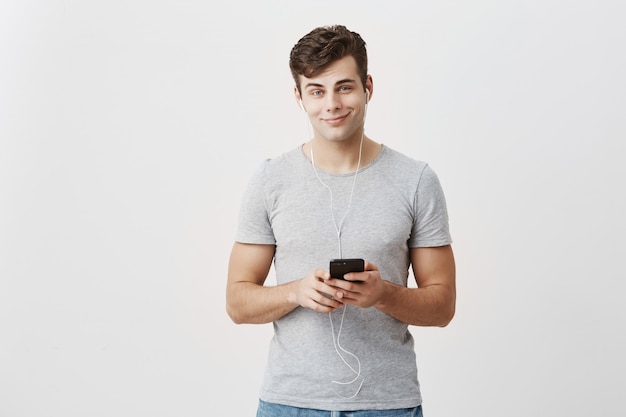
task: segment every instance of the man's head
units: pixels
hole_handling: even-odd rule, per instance
[[[317,75],[334,62],[346,56],[351,56],[355,59],[362,84],[365,89],[367,77],[367,57],[366,44],[358,33],[350,31],[345,26],[335,25],[316,28],[300,39],[291,51],[289,63],[291,71],[299,93],[302,94],[300,82],[300,75],[309,78]]]

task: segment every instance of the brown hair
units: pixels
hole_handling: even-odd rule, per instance
[[[332,63],[346,56],[353,56],[356,62],[360,78],[364,88],[367,77],[367,57],[366,44],[358,33],[348,30],[345,26],[335,25],[316,28],[300,39],[292,49],[290,54],[289,65],[298,90],[301,94],[301,89],[299,77],[301,75],[308,78],[316,76]]]

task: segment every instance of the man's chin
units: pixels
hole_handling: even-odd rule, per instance
[[[340,143],[345,142],[350,140],[350,136],[345,134],[344,132],[338,132],[334,131],[336,132],[320,132],[323,134],[319,135],[325,140],[329,142],[338,143]]]

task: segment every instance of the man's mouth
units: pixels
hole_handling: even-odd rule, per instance
[[[348,114],[345,115],[336,117],[328,118],[324,118],[323,121],[328,124],[333,125],[334,125],[340,124],[347,118]]]

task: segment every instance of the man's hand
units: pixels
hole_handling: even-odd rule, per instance
[[[344,303],[364,308],[370,307],[376,304],[384,295],[385,287],[377,266],[367,261],[365,261],[364,272],[352,272],[345,275],[344,280],[338,279],[329,279],[325,282],[335,290],[329,293],[336,299]]]
[[[332,296],[336,293],[336,289],[329,285],[330,276],[329,272],[318,268],[306,277],[293,283],[293,291],[290,295],[290,299],[294,302],[303,307],[311,309],[315,311],[328,313],[334,311],[344,305],[341,301]]]

